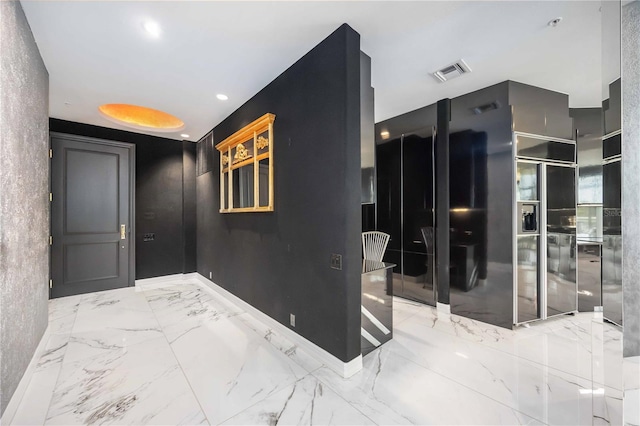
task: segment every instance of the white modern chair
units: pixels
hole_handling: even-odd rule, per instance
[[[391,235],[378,231],[362,232],[362,239],[364,259],[382,262],[383,258],[390,236]]]

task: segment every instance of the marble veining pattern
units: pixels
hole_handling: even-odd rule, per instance
[[[589,313],[562,317],[509,331],[400,299],[394,300],[394,339],[363,358],[363,370],[345,380],[290,340],[197,282],[177,279],[161,286],[154,284],[53,300],[49,303],[52,332],[12,424],[344,424],[355,425],[388,424],[621,424],[623,395],[621,331]]]

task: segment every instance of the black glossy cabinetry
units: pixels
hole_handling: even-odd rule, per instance
[[[435,106],[429,106],[376,125],[377,206],[377,218],[378,230],[391,234],[384,260],[396,264],[393,273],[393,286],[395,295],[430,304],[435,306],[435,294],[434,289],[435,275],[433,211],[434,201],[433,156],[433,135],[435,120]]]
[[[452,313],[509,328],[516,323],[546,317],[548,311],[574,311],[577,297],[575,283],[575,145],[567,95],[509,81],[452,99],[438,109],[433,105],[378,123],[376,127],[378,189],[377,208],[378,229],[392,235],[384,261],[399,264],[394,271],[394,291],[396,295],[434,304],[433,279],[437,283],[439,303],[450,303]],[[517,144],[521,138],[522,157],[535,164],[561,164],[562,183],[572,193],[566,197],[566,217],[559,219],[560,228],[574,229],[567,235],[555,236],[559,254],[567,255],[567,262],[559,262],[553,268],[568,265],[568,269],[551,271],[570,281],[568,294],[550,294],[547,290],[546,260],[547,232],[551,232],[542,221],[542,199],[548,195],[543,192],[525,208],[529,218],[522,236],[518,236],[514,212],[520,207],[515,196]],[[520,275],[529,284],[521,307],[526,319],[516,321],[516,286]],[[438,268],[440,279],[429,273],[429,267],[435,267],[432,253],[439,255]],[[430,132],[437,122],[439,131],[435,148]],[[551,295],[550,306],[542,305],[542,295]],[[446,167],[434,162],[435,158],[446,161]],[[429,241],[439,241],[434,250]],[[542,173],[543,167],[538,166],[536,174]]]

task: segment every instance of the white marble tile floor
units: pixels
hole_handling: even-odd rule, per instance
[[[434,308],[395,298],[394,306],[394,339],[363,358],[363,370],[345,380],[291,341],[198,282],[178,279],[176,281],[51,300],[49,339],[11,425],[78,424],[161,425],[168,424],[227,424],[232,425],[317,424],[355,425],[388,424],[509,424],[555,425],[622,424],[624,387],[620,330],[589,313],[560,317],[514,330],[506,330],[461,317],[437,312]]]

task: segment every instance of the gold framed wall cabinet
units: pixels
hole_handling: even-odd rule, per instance
[[[274,211],[273,131],[274,114],[267,113],[244,127],[216,145],[220,155],[220,213],[249,212],[265,212]]]

